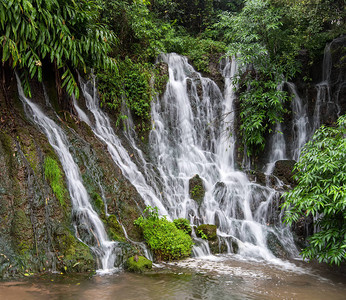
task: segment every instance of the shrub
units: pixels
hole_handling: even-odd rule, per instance
[[[162,217],[159,217],[157,207],[153,208],[149,206],[143,211],[146,216],[143,216],[134,221],[135,224],[142,228],[144,237],[146,241],[155,254],[157,260],[175,260],[184,258],[190,256],[193,243],[191,237],[182,230],[178,229],[173,222],[167,220],[166,216]]]

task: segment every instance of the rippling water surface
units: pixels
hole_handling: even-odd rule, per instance
[[[56,275],[51,275],[43,277],[28,278],[24,280],[13,282],[0,282],[0,299],[68,299],[94,299],[98,300],[105,299],[324,299],[345,299],[346,293],[346,275],[332,270],[327,266],[314,266],[301,262],[288,262],[275,265],[262,262],[240,260],[237,256],[214,256],[209,258],[193,259],[156,266],[150,274],[133,274],[122,272],[114,275],[88,277],[81,275],[76,276]]]

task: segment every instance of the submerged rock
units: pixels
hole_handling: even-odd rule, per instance
[[[130,257],[127,261],[125,266],[128,271],[136,273],[142,273],[148,270],[152,269],[152,261],[151,261],[146,258],[142,256],[135,255],[135,256]]]

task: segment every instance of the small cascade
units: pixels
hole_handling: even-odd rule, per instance
[[[107,148],[113,160],[122,171],[123,175],[132,183],[142,197],[146,204],[154,207],[158,207],[159,211],[162,215],[168,215],[160,197],[150,185],[148,185],[145,178],[131,158],[129,154],[112,128],[109,118],[99,107],[99,101],[95,84],[95,79],[91,82],[84,82],[80,77],[80,83],[83,94],[85,98],[87,108],[92,114],[94,118],[94,123],[89,118],[80,108],[74,100],[74,105],[81,120],[87,123],[98,138],[107,145]]]
[[[288,85],[289,90],[293,97],[291,106],[292,106],[293,121],[292,122],[293,143],[291,151],[292,151],[292,159],[298,161],[300,154],[302,148],[307,141],[309,136],[308,132],[308,128],[309,122],[307,112],[307,106],[303,104],[303,100],[299,97],[296,86],[292,82],[287,82],[287,87]]]
[[[322,81],[316,85],[317,94],[313,117],[313,124],[312,133],[321,126],[322,123],[333,121],[334,120],[328,120],[328,117],[340,116],[341,110],[339,101],[342,96],[342,91],[345,91],[346,81],[344,69],[341,65],[336,68],[333,64],[333,57],[337,59],[337,55],[344,55],[340,49],[344,49],[344,47],[346,36],[342,36],[335,39],[330,43],[326,45],[324,52],[322,75]]]
[[[46,136],[49,142],[57,154],[59,158],[66,176],[68,188],[73,206],[73,218],[76,235],[80,240],[91,248],[96,255],[98,261],[99,273],[107,273],[115,271],[114,265],[119,266],[120,262],[118,260],[121,254],[121,252],[117,242],[109,240],[102,222],[97,214],[91,206],[89,196],[83,184],[77,163],[75,163],[69,150],[69,143],[67,138],[62,129],[40,109],[38,105],[26,98],[18,77],[17,77],[19,97],[23,103],[26,114],[41,130]]]

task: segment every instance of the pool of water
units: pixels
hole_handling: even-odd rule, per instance
[[[150,273],[144,274],[134,274],[123,272],[110,275],[99,276],[50,274],[44,276],[27,278],[17,281],[0,282],[0,299],[51,299],[94,299],[182,299],[320,299],[346,299],[346,278],[345,273],[326,266],[317,266],[298,261],[292,262],[267,263],[255,261],[247,261],[235,256],[214,256],[200,259],[190,259],[175,263],[156,265]]]

